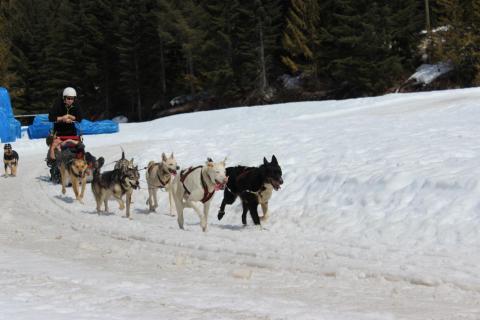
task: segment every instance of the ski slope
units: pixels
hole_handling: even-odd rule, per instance
[[[203,164],[208,156],[218,161],[227,156],[227,165],[260,165],[264,156],[269,159],[275,153],[284,173],[284,185],[270,200],[271,217],[262,230],[253,226],[249,216],[249,227],[241,226],[241,206],[238,202],[228,208],[222,222],[215,218],[223,195],[217,193],[213,200],[208,232],[202,233],[197,215],[186,209],[186,231],[179,230],[175,217],[169,216],[167,193],[159,193],[160,206],[156,213],[148,213],[145,171],[141,172],[141,189],[133,193],[133,220],[126,219],[114,201],[110,202],[111,214],[98,216],[89,185],[83,205],[75,201],[72,189],[62,196],[60,186],[48,182],[48,169],[43,160],[47,150],[44,140],[21,139],[12,145],[20,156],[19,173],[16,178],[0,178],[0,320],[121,319],[259,319],[331,320],[402,319],[480,319],[480,278],[477,273],[480,260],[480,88],[409,94],[392,94],[381,97],[239,108],[179,115],[142,123],[120,124],[120,133],[85,137],[86,148],[96,156],[104,156],[109,170],[121,155],[121,147],[142,169],[151,160],[160,161],[162,152],[174,152],[180,167]]]

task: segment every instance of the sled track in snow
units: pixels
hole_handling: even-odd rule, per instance
[[[300,263],[288,266],[293,257],[281,254],[278,250],[269,250],[263,251],[247,250],[241,251],[235,250],[230,246],[212,247],[202,242],[204,237],[215,238],[217,243],[225,241],[225,235],[211,232],[203,234],[198,225],[190,225],[189,229],[183,230],[178,229],[175,221],[173,228],[164,239],[159,239],[149,233],[142,235],[128,230],[124,232],[106,229],[103,224],[96,224],[96,218],[105,219],[118,219],[118,214],[123,215],[124,211],[119,213],[116,202],[112,202],[115,213],[101,217],[93,213],[95,204],[87,200],[82,207],[92,207],[92,212],[83,210],[79,213],[70,203],[66,204],[57,198],[52,198],[48,191],[48,182],[38,180],[37,183],[45,197],[64,214],[59,215],[58,212],[39,212],[50,220],[60,224],[69,225],[72,230],[87,234],[94,234],[126,243],[139,242],[149,247],[152,252],[159,252],[173,260],[179,256],[187,257],[198,261],[225,265],[260,269],[271,272],[285,272],[308,274],[312,277],[336,278],[345,276],[345,272],[358,280],[371,279],[383,280],[394,283],[404,283],[416,286],[435,287],[442,285],[451,285],[459,290],[480,293],[480,286],[473,284],[468,285],[454,282],[443,279],[428,279],[400,276],[394,273],[373,271],[365,267],[342,269],[341,273],[333,267],[325,265],[325,261],[333,258],[344,261],[354,259],[360,262],[360,253],[356,256],[341,254],[344,250],[350,252],[353,248],[349,246],[342,249],[342,245],[336,245],[337,251],[332,252],[324,251],[318,251],[316,255],[310,256]],[[131,221],[121,218],[125,224],[134,223],[139,223],[146,229],[162,228],[161,222],[157,222],[154,226],[145,224],[141,221]],[[201,242],[182,241],[183,236],[198,238]],[[262,231],[255,229],[247,229],[245,233],[269,233],[269,231]],[[164,215],[153,213],[149,214],[155,219],[160,220]],[[89,223],[84,220],[89,216],[94,219]],[[86,188],[86,193],[91,193],[90,184]],[[210,229],[217,229],[217,225],[210,225]],[[364,249],[359,246],[355,249],[360,252]],[[67,194],[72,192],[71,188],[67,188]],[[144,202],[137,200],[138,204]],[[56,188],[60,189],[59,184]],[[173,219],[177,217],[168,217]]]

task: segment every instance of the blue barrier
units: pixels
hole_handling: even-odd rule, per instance
[[[77,131],[80,135],[90,135],[99,134],[114,133],[119,131],[119,126],[116,122],[109,120],[105,120],[97,121],[93,122],[88,120],[83,120],[79,123],[76,123],[76,127]],[[30,139],[35,139],[46,138],[49,134],[53,127],[53,123],[48,121],[48,114],[42,114],[35,116],[32,125],[29,126],[27,132]]]
[[[19,121],[14,118],[14,116],[11,104],[10,97],[6,88],[0,87],[0,138],[2,143],[12,142],[16,141],[16,138],[21,138],[21,125]]]

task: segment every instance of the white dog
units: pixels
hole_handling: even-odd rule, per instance
[[[173,179],[172,180],[172,175],[175,176],[179,167],[177,166],[177,162],[173,154],[173,152],[168,159],[164,152],[162,155],[162,160],[159,164],[153,161],[150,161],[146,169],[146,179],[148,186],[149,198],[148,196],[147,204],[150,212],[154,212],[157,207],[158,207],[157,192],[159,188],[164,188],[168,192],[170,209],[170,215],[173,216],[172,207],[173,196],[171,187]]]
[[[178,216],[178,223],[180,228],[184,230],[184,221],[183,212],[184,208],[193,208],[200,218],[200,224],[204,233],[206,230],[209,210],[212,198],[216,190],[223,189],[228,181],[226,174],[225,165],[226,159],[221,162],[215,163],[209,157],[205,166],[191,167],[182,171],[174,178],[173,192],[175,204]],[[203,214],[197,204],[199,202],[203,203]]]

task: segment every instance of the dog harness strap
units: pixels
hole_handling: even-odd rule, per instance
[[[166,185],[170,182],[171,176],[170,174],[169,177],[166,182],[163,182],[159,174],[159,170],[157,170],[157,177],[161,185],[160,184],[159,188],[165,188]],[[158,162],[157,165],[159,165]]]
[[[195,170],[204,167],[202,166],[198,166],[196,167],[191,167],[185,172],[186,171],[181,171],[180,176],[180,181],[181,181],[185,191],[187,194],[191,194],[191,193],[186,187],[184,183],[185,180],[188,175]],[[211,199],[215,191],[215,188],[212,192],[208,192],[208,188],[204,180],[202,173],[200,174],[201,180],[201,182],[204,189],[204,196],[201,200],[202,203],[204,203]]]
[[[74,176],[76,176],[78,178],[82,178],[82,175],[75,172],[72,172]]]
[[[203,203],[204,203],[211,199],[215,191],[215,188],[212,192],[208,192],[208,187],[205,182],[203,176],[202,172],[201,174],[201,182],[204,189],[204,196],[201,201]]]
[[[190,167],[185,173],[185,170],[182,170],[180,173],[180,181],[181,181],[185,191],[187,194],[191,194],[191,193],[186,187],[184,183],[185,180],[188,175],[195,170],[199,168],[202,168],[202,166],[199,166],[195,167]],[[202,181],[203,183],[203,179],[202,177]]]

